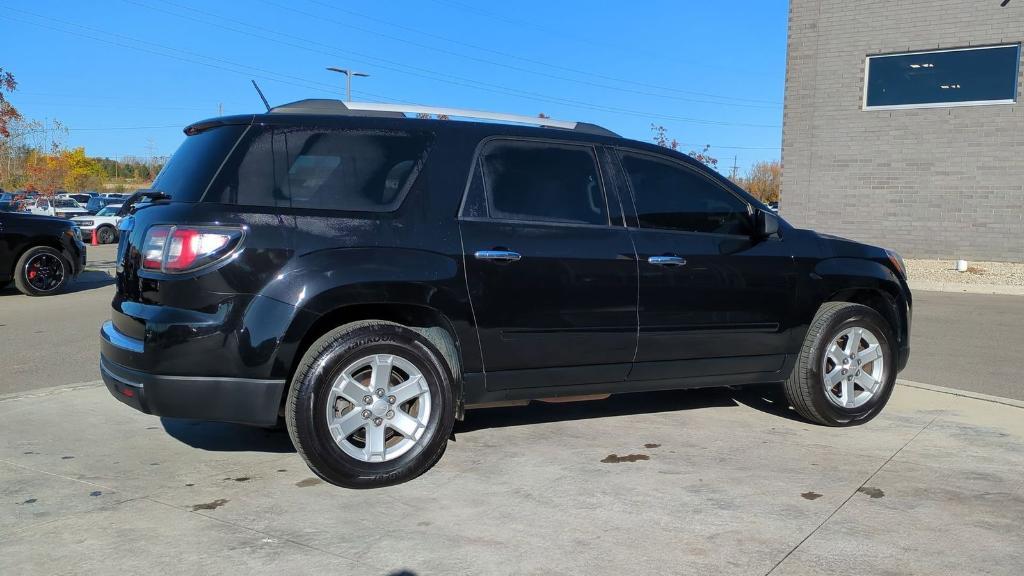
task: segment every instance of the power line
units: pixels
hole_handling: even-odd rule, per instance
[[[476,6],[452,0],[431,0],[435,3],[484,16],[491,19],[543,32],[563,38],[567,38],[583,44],[623,52],[628,52],[632,55],[642,52],[645,56],[667,60],[661,54],[647,50],[639,49],[634,46],[626,47],[605,42],[601,42],[590,38],[577,36],[567,32],[564,28],[560,29],[544,26],[535,22],[520,19],[508,16]],[[705,65],[699,62],[686,61],[690,64]]]
[[[303,11],[293,7],[266,0],[261,0],[266,4],[309,17],[402,43],[456,57],[480,63],[557,80],[598,88],[646,96],[695,103],[748,108],[772,109],[780,107],[778,103],[764,104],[725,102],[661,94],[647,90],[629,88],[554,74],[483,58],[418,42],[401,37]],[[307,0],[315,4],[341,12],[379,21],[379,20],[317,0]],[[471,47],[479,50],[483,48],[462,42],[456,42],[460,45]],[[394,26],[413,31],[417,30],[408,27],[392,24]],[[165,0],[164,3],[184,7],[179,4]],[[596,75],[578,70],[577,73],[592,76]],[[508,57],[519,59],[513,55],[498,52]],[[431,34],[430,36],[448,41],[443,37]],[[614,81],[636,84],[633,82],[622,80]],[[125,0],[135,4],[140,4],[131,0]],[[729,98],[715,95],[716,98]],[[183,8],[194,10],[188,6]]]
[[[534,59],[444,36],[340,7],[318,0],[306,0],[331,9],[335,11],[382,24],[438,40],[516,60],[553,69],[625,84],[630,84],[668,92],[743,102],[761,103],[774,107],[781,106],[783,102],[769,100],[744,98],[703,92],[684,90],[635,80],[609,76],[598,72],[588,71]]]
[[[252,66],[163,45],[82,25],[52,17],[13,8],[0,6],[0,8],[22,13],[39,19],[55,21],[63,25],[86,30],[98,34],[123,39],[140,44],[147,44],[165,50],[185,54],[191,57],[186,57],[170,54],[142,46],[127,44],[122,41],[112,40],[37,22],[6,16],[10,20],[81,37],[108,44],[200,65],[248,77],[255,77],[260,79],[333,94],[337,94],[337,89],[334,85],[283,74]],[[207,59],[238,68],[246,68],[251,71],[238,70],[209,62],[194,59],[196,58]],[[386,100],[391,98],[380,96]],[[292,80],[281,80],[287,78]]]
[[[648,112],[612,106],[592,104],[584,101],[560,97],[556,97],[475,80],[450,74],[441,73],[354,51],[340,49],[331,45],[259,26],[245,23],[232,18],[217,16],[222,20],[229,20],[250,28],[267,31],[273,34],[297,40],[309,44],[325,47],[327,51],[255,33],[165,10],[157,9],[181,18],[197,21],[213,27],[255,37],[306,51],[334,56],[343,55],[351,60],[370,64],[379,68],[436,81],[534,101],[557,104],[574,108],[607,112],[650,119],[657,119],[696,124],[750,127],[755,128],[779,128],[778,125],[757,124],[683,117],[672,115]]]

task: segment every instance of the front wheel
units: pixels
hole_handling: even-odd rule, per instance
[[[94,233],[98,235],[98,244],[109,244],[115,241],[116,237],[116,233],[113,227],[109,226],[100,226]]]
[[[397,484],[414,478],[434,465],[441,457],[454,424],[453,377],[442,356],[430,342],[416,332],[398,324],[380,321],[365,321],[345,325],[329,332],[313,343],[303,357],[291,382],[285,413],[288,431],[298,452],[317,475],[336,485],[353,488],[370,488]]]
[[[809,329],[795,367],[784,387],[788,401],[801,416],[816,423],[831,426],[842,426],[862,423],[871,419],[881,411],[891,395],[896,380],[896,363],[892,328],[878,312],[866,306],[842,302],[827,302],[819,309]]]

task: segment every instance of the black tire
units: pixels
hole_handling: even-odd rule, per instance
[[[397,484],[413,479],[433,466],[442,457],[454,424],[453,376],[442,355],[432,343],[417,332],[395,323],[370,320],[348,324],[330,331],[312,344],[302,358],[291,381],[285,412],[286,425],[294,446],[313,472],[326,481],[339,486],[351,488],[373,488]],[[330,433],[326,416],[332,382],[346,367],[364,357],[373,354],[397,355],[414,365],[422,374],[429,390],[431,409],[422,435],[413,447],[396,458],[382,462],[369,462],[352,457],[341,449]]]
[[[787,400],[800,415],[810,421],[827,426],[844,426],[861,424],[875,417],[883,408],[891,395],[896,378],[895,340],[891,326],[878,312],[866,306],[843,302],[827,302],[820,307],[808,331],[794,368],[784,387]],[[840,332],[853,327],[867,328],[877,336],[884,358],[880,389],[867,402],[857,408],[843,408],[829,400],[822,374],[826,349]]]
[[[104,225],[96,229],[95,234],[97,234],[99,244],[109,244],[114,242],[116,238],[116,232],[114,228],[110,226]]]
[[[14,279],[17,289],[24,294],[30,296],[46,296],[61,292],[69,285],[72,274],[72,268],[70,264],[61,252],[49,246],[37,246],[27,250],[18,260],[14,273]],[[48,262],[54,262],[59,272],[59,281],[55,281],[52,285],[40,286],[29,267],[37,259],[42,259]]]

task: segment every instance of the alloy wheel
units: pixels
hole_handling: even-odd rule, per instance
[[[377,354],[362,358],[348,365],[335,379],[330,390],[326,410],[327,425],[336,443],[349,456],[364,462],[384,462],[397,458],[411,449],[423,437],[431,412],[431,397],[427,382],[421,371],[409,361],[397,355]]]
[[[841,408],[854,409],[862,406],[882,391],[884,386],[885,360],[883,348],[878,338],[871,330],[861,327],[852,327],[843,330],[832,339],[824,355],[821,373],[826,396],[832,403]]]
[[[24,272],[27,283],[40,292],[47,292],[57,289],[62,283],[65,276],[65,267],[63,261],[58,257],[52,254],[44,252],[31,257],[25,264]]]

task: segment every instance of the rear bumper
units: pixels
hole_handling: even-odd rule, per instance
[[[100,370],[102,379],[113,396],[122,402],[144,413],[167,417],[220,421],[269,426],[277,422],[285,381],[223,377],[177,376],[158,375],[126,367],[112,361],[100,353]],[[123,335],[108,321],[101,330],[102,345],[137,353],[142,351],[144,342]]]

